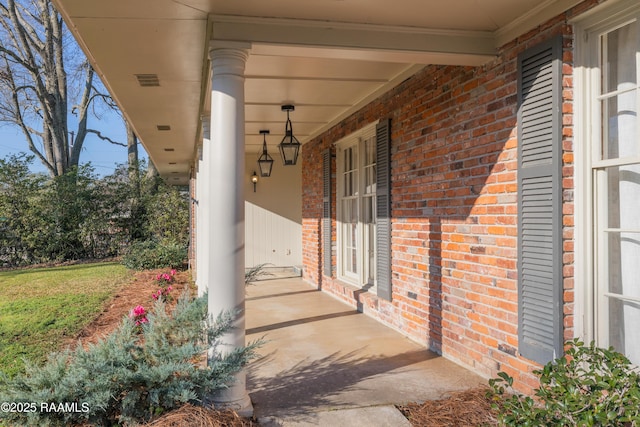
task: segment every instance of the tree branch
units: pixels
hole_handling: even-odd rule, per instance
[[[114,101],[112,97],[108,94],[101,93],[95,86],[91,86],[94,93],[91,98],[89,102],[91,102],[95,99],[98,98],[102,100],[109,108],[118,112],[119,112],[118,106],[117,105]]]
[[[86,132],[88,133],[92,133],[96,135],[101,139],[115,145],[124,146],[122,147],[127,147],[127,144],[113,140],[110,138],[101,134],[101,132],[93,129],[87,129]]]
[[[25,136],[26,137],[28,146],[31,152],[35,154],[44,166],[49,170],[50,174],[53,174],[55,170],[53,166],[43,154],[36,147],[33,139],[32,128],[27,125],[22,113],[21,105],[19,101],[17,88],[12,74],[8,73],[5,80],[12,90],[11,100],[14,105],[13,108],[15,116],[15,120]],[[7,61],[6,55],[2,55],[3,58],[7,64]],[[42,135],[41,133],[37,133],[37,135]]]

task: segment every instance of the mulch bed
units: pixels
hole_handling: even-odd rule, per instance
[[[151,294],[159,288],[156,282],[156,275],[162,273],[168,273],[170,269],[158,269],[138,272],[134,273],[133,281],[122,287],[111,300],[104,305],[103,310],[88,326],[84,328],[70,344],[79,340],[85,345],[95,343],[116,329],[124,317],[128,316],[131,310],[138,305],[142,305],[147,311],[151,310],[155,302]],[[187,287],[191,287],[189,273],[185,271],[178,271],[174,278],[172,295],[174,305],[176,300]],[[167,307],[171,308],[173,303],[169,302]]]
[[[397,408],[409,419],[413,427],[486,426],[497,426],[497,421],[490,408],[491,404],[486,395],[486,388],[481,387],[453,394],[445,399],[420,403],[411,403]],[[122,320],[137,304],[149,309],[153,308],[154,301],[151,296],[154,291],[158,289],[155,278],[158,273],[166,273],[167,269],[135,272],[132,282],[119,290],[112,300],[106,303],[103,310],[93,322],[83,329],[71,344],[79,339],[83,345],[96,342],[116,329]],[[218,410],[187,404],[176,410],[167,413],[145,426],[152,427],[176,427],[180,426],[211,427],[247,427],[258,426],[256,420],[243,417],[231,410]],[[173,295],[177,298],[185,288],[193,286],[188,271],[178,271],[175,278]]]
[[[491,400],[486,395],[487,387],[479,387],[455,393],[444,399],[425,402],[421,404],[413,403],[397,407],[414,427],[456,427],[497,426],[497,419],[491,409]]]
[[[149,427],[181,427],[185,426],[202,427],[246,427],[259,426],[254,420],[241,417],[235,412],[231,410],[217,410],[187,404],[180,408],[170,412],[162,416],[156,420],[145,425]]]

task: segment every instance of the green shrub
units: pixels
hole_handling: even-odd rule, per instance
[[[231,329],[234,316],[229,313],[223,314],[216,319],[207,317],[207,296],[193,300],[184,294],[171,317],[161,302],[156,303],[154,314],[148,314],[145,322],[137,326],[131,319],[125,318],[117,330],[100,342],[85,349],[80,345],[76,351],[53,354],[43,367],[29,365],[25,374],[10,379],[5,376],[0,377],[0,402],[13,402],[34,405],[34,411],[0,412],[0,425],[6,422],[10,425],[66,425],[78,423],[88,423],[92,425],[127,425],[147,421],[153,417],[188,402],[196,403],[211,393],[225,387],[233,381],[233,374],[237,372],[252,358],[259,343],[254,343],[214,359],[207,367],[199,366],[199,361],[210,345],[215,347],[220,336]],[[61,403],[74,406],[64,411],[50,410],[50,405]]]
[[[162,268],[181,268],[186,259],[187,255],[187,249],[181,245],[168,241],[158,242],[151,240],[133,243],[129,248],[123,257],[122,263],[128,268],[138,270]]]
[[[183,245],[187,245],[189,240],[189,215],[190,197],[188,191],[181,191],[179,188],[165,184],[160,184],[156,193],[146,199],[147,207],[147,219],[146,226],[150,235],[159,240],[169,240]]]
[[[489,381],[495,401],[494,408],[500,413],[499,420],[502,425],[535,426],[640,426],[640,376],[632,367],[629,360],[623,355],[612,349],[597,348],[593,342],[588,346],[576,339],[567,343],[566,355],[533,372],[540,377],[540,386],[535,393],[535,398],[515,394],[507,397],[506,393],[511,390],[513,379],[507,373],[499,372],[498,377]]]

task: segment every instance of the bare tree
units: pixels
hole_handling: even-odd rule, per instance
[[[97,88],[102,85],[87,60],[66,28],[60,15],[54,8],[50,0],[0,0],[0,121],[19,127],[24,135],[29,148],[45,166],[52,177],[63,175],[74,166],[78,166],[81,152],[87,135],[91,133],[108,142],[126,146],[102,135],[99,131],[87,127],[91,110],[99,103],[109,108],[115,108],[110,97]],[[71,113],[76,116],[77,128],[70,130],[69,119]]]

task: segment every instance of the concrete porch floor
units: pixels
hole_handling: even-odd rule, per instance
[[[254,406],[254,413],[261,425],[280,426],[320,425],[325,426],[409,426],[408,422],[392,405],[440,398],[449,392],[470,388],[486,381],[473,373],[439,356],[398,333],[330,296],[317,290],[299,278],[277,278],[260,281],[247,287],[246,312],[247,342],[262,338],[268,341],[258,350],[262,357],[249,365],[247,372],[247,388]]]

